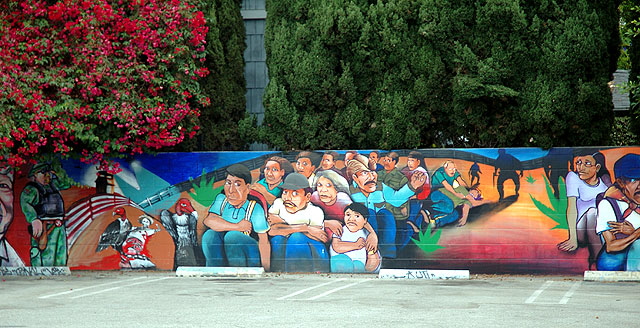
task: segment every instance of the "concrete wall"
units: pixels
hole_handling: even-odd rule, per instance
[[[299,153],[253,152],[166,153],[139,156],[129,161],[120,161],[121,172],[111,176],[97,172],[95,167],[70,160],[27,167],[12,175],[5,170],[0,174],[3,210],[0,252],[0,266],[69,266],[71,270],[174,269],[180,266],[216,266],[267,265],[268,270],[374,272],[382,268],[468,269],[473,273],[549,273],[578,274],[596,267],[597,252],[602,246],[594,224],[616,219],[597,215],[595,208],[576,223],[567,218],[568,199],[565,179],[582,186],[577,197],[580,213],[596,206],[593,197],[583,195],[590,174],[584,165],[574,166],[577,160],[594,162],[592,168],[609,174],[597,176],[592,187],[604,192],[615,178],[614,165],[624,154],[640,154],[640,148],[555,148],[548,150],[529,148],[509,148],[502,151],[498,149],[428,149],[416,151],[425,158],[419,162],[430,178],[423,181],[413,172],[386,173],[385,167],[372,174],[362,165],[349,165],[357,172],[353,183],[345,182],[340,172],[345,166],[344,151],[338,151],[335,172],[327,175],[334,187],[326,185],[328,180],[318,179],[320,186],[312,183],[312,191],[329,190],[327,198],[311,197],[311,204],[297,214],[289,214],[290,207],[277,208],[278,200],[297,195],[294,205],[305,204],[306,196],[285,189],[285,194],[275,198],[259,184],[264,177],[264,163],[273,156],[281,157],[295,169]],[[218,212],[231,202],[239,190],[245,190],[255,202],[254,210],[246,210],[244,199],[239,206],[222,213],[228,220],[250,218],[253,235],[240,232],[217,234],[203,223],[206,217],[215,218],[209,211]],[[456,183],[469,186],[456,191],[472,195],[462,199],[426,182],[438,182],[439,170],[447,161],[450,172],[460,174]],[[342,223],[345,203],[353,201],[367,204],[368,225],[359,225],[359,221]],[[226,168],[239,163],[251,173],[251,186],[230,179],[225,191]],[[397,168],[401,171],[417,156],[408,150],[398,150]],[[286,227],[268,213],[277,213],[285,220],[294,219],[303,224]],[[632,246],[622,250],[629,257],[627,270],[636,270]],[[573,225],[580,240],[574,248],[566,240]],[[344,191],[336,206],[324,209],[331,200],[332,191]],[[605,156],[598,166],[593,156],[576,157],[597,152]],[[590,254],[587,239],[590,235],[595,237]],[[40,230],[48,239],[33,238]],[[638,214],[633,212],[628,219],[634,224]],[[309,157],[321,157],[325,151],[319,151]],[[369,156],[370,150],[361,150],[360,154]],[[65,211],[55,214],[56,205]],[[215,245],[219,239],[226,247]],[[234,230],[226,226],[216,230]],[[369,180],[357,180],[366,175]]]

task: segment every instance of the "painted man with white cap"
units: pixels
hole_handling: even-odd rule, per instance
[[[310,202],[312,193],[307,178],[299,173],[291,173],[286,177],[282,186],[283,192],[281,198],[276,199],[269,209],[268,221],[271,226],[269,233],[271,237],[272,255],[272,267],[273,271],[300,272],[329,272],[329,255],[327,248],[328,236],[324,229],[324,213],[321,209]]]

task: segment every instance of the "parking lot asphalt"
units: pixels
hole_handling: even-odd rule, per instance
[[[281,274],[269,273],[256,277],[235,278],[179,277],[173,272],[161,271],[139,272],[72,272],[69,276],[30,277],[0,276],[0,328],[13,327],[260,327],[570,327],[599,327],[605,325],[620,327],[640,327],[640,284],[636,282],[604,282],[584,281],[582,276],[543,276],[471,275],[470,279],[444,280],[379,279],[376,275],[303,274]]]

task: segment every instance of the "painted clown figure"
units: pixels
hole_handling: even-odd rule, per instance
[[[151,260],[147,246],[148,241],[155,233],[160,231],[157,224],[155,229],[151,228],[150,227],[154,219],[147,215],[140,216],[138,221],[142,224],[142,227],[137,227],[130,231],[122,244],[120,253],[121,259],[120,265],[121,269],[155,269],[156,265]]]
[[[31,248],[30,252],[31,266],[65,266],[67,261],[67,238],[65,222],[64,202],[59,190],[67,189],[70,185],[64,185],[57,177],[55,173],[47,163],[38,163],[30,170],[29,175],[30,182],[26,185],[21,194],[20,199],[21,208],[29,225],[29,231],[31,235]]]

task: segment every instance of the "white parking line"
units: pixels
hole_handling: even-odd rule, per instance
[[[541,293],[552,284],[553,284],[554,281],[546,281],[539,289],[532,293],[532,295],[524,302],[528,304],[529,304],[534,302]]]
[[[324,283],[314,286],[300,290],[285,296],[283,296],[277,299],[278,300],[282,300],[301,294],[307,291],[322,287],[336,282],[346,280],[346,278],[342,278],[340,279],[332,280],[328,282]]]
[[[118,281],[114,281],[107,283],[80,288],[58,293],[42,296],[41,296],[37,298],[43,299],[64,295],[81,291],[89,289],[94,288],[110,285],[124,282],[121,280],[116,280]],[[126,280],[124,281],[131,281],[148,278],[146,277],[139,277],[135,278]]]
[[[139,282],[122,286],[119,286],[101,290],[93,292],[72,297],[72,299],[74,299],[82,297],[90,296],[110,291],[118,289],[125,287],[128,287],[143,284],[164,280],[172,278],[176,278],[174,277],[164,277],[162,278],[161,278]]]
[[[344,289],[360,284],[367,281],[371,280],[372,279],[368,279],[353,283],[340,287],[334,289],[315,296],[310,298],[305,299],[307,300],[315,300],[320,298],[338,291]]]
[[[548,301],[544,302],[536,302],[536,304],[567,304],[568,302],[581,285],[583,281],[576,281],[569,289],[557,303]],[[534,292],[533,291],[532,295],[524,302],[530,304],[536,301],[537,298],[550,286],[555,282],[553,281],[546,281],[540,288]]]
[[[580,286],[582,282],[583,281],[577,281],[571,288],[564,296],[560,301],[559,304],[567,304],[568,300],[572,297],[575,292]]]

